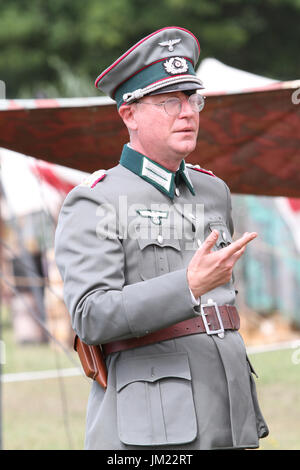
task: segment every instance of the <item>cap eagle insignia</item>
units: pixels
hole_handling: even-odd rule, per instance
[[[182,40],[180,39],[174,39],[172,40],[164,41],[159,43],[160,46],[164,47],[168,47],[168,49],[170,52],[174,51],[174,46],[180,42]]]

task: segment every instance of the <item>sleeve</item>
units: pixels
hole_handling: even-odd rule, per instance
[[[227,199],[227,223],[231,236],[233,235],[234,231],[234,226],[232,216],[232,209],[231,194],[229,189],[226,183],[224,182],[223,182],[225,186]]]
[[[98,237],[96,230],[98,220],[96,215],[99,202],[89,188],[77,187],[70,192],[60,212],[55,240],[55,250],[56,262],[64,284],[64,299],[71,316],[73,329],[86,344],[102,344],[115,340],[138,337],[187,319],[199,315],[188,286],[186,269],[170,272],[159,277],[124,286],[124,253],[121,239],[117,236],[104,239]]]
[[[227,223],[231,236],[233,236],[234,232],[234,225],[232,215],[232,207],[231,194],[229,189],[226,183],[224,182],[225,187],[226,191],[227,199]],[[235,272],[233,269],[232,275],[232,279],[233,285],[235,282]],[[238,291],[235,287],[235,293],[238,294]]]

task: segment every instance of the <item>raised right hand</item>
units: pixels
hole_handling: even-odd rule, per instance
[[[234,265],[244,252],[247,244],[258,236],[255,232],[250,233],[246,232],[243,236],[226,247],[217,251],[211,251],[217,240],[219,235],[217,230],[213,230],[196,252],[190,262],[187,271],[187,277],[189,286],[195,298],[199,298],[200,296],[213,289],[230,281]]]

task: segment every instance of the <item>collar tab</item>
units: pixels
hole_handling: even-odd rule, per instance
[[[125,145],[121,156],[120,163],[123,166],[139,176],[143,179],[151,184],[172,199],[174,198],[175,188],[175,180],[177,185],[181,179],[186,185],[192,194],[196,195],[184,161],[182,161],[176,173],[169,170],[145,156],[134,150],[127,145]]]

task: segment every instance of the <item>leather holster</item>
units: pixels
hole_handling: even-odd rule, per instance
[[[77,352],[83,369],[87,377],[91,378],[96,381],[105,389],[107,388],[107,369],[105,361],[102,350],[100,345],[88,345],[85,343],[76,335],[74,341],[74,348]]]

